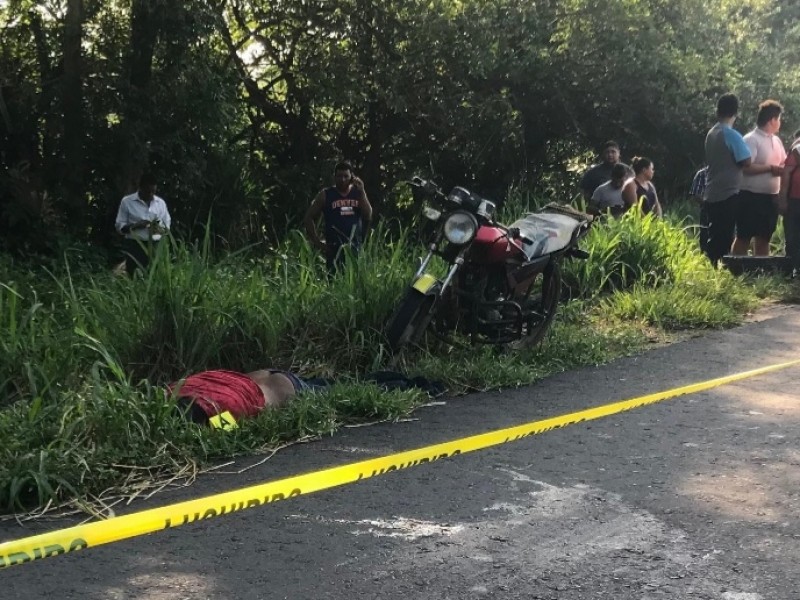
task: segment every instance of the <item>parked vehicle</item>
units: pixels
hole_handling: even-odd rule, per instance
[[[410,344],[418,343],[426,331],[446,341],[454,342],[454,333],[474,344],[481,343],[504,345],[514,348],[530,347],[540,342],[553,321],[561,293],[561,261],[565,258],[585,258],[589,255],[577,247],[580,240],[587,232],[594,218],[569,207],[552,204],[522,218],[507,227],[494,220],[495,204],[461,187],[456,187],[445,195],[435,183],[415,177],[411,183],[415,199],[424,204],[424,216],[430,230],[428,251],[388,324],[386,334],[392,352],[397,353]],[[446,262],[446,273],[440,278],[430,272],[434,255]]]

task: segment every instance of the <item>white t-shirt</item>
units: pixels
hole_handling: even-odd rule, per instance
[[[778,166],[783,165],[787,157],[783,143],[778,136],[767,133],[757,127],[743,137],[752,155],[752,164]],[[770,173],[763,173],[752,175],[744,173],[741,189],[760,194],[778,194],[780,190],[780,176],[775,176]]]

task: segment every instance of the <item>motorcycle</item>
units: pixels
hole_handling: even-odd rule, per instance
[[[455,343],[454,334],[460,334],[473,344],[494,344],[516,349],[534,346],[541,341],[553,321],[561,293],[561,261],[567,257],[585,259],[589,255],[577,245],[589,230],[593,217],[567,206],[551,204],[516,221],[507,227],[495,221],[496,204],[461,187],[454,187],[446,196],[434,182],[416,177],[410,182],[415,202],[424,204],[423,214],[430,234],[427,254],[417,270],[409,287],[388,323],[386,334],[390,349],[395,355],[410,344],[418,344],[426,330],[448,343]],[[440,279],[430,272],[433,256],[442,257],[447,272]]]

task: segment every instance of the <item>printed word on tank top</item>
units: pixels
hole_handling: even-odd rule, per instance
[[[361,244],[362,230],[361,210],[363,195],[363,191],[351,185],[347,192],[343,194],[335,187],[328,188],[325,192],[324,216],[326,235],[326,240],[331,250],[335,250],[344,245],[351,245],[357,248]]]

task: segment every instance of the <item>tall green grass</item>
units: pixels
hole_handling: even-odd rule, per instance
[[[142,478],[159,478],[198,463],[274,446],[305,436],[331,433],[344,423],[399,417],[423,401],[418,392],[385,393],[361,381],[365,373],[388,366],[382,330],[424,251],[410,228],[393,231],[379,227],[368,240],[358,260],[348,260],[339,275],[329,278],[322,258],[301,235],[291,235],[277,248],[254,247],[238,254],[214,255],[207,244],[164,243],[149,270],[132,278],[114,276],[83,256],[33,268],[0,256],[0,490],[0,509],[12,510],[142,486]],[[487,347],[454,348],[435,343],[403,357],[397,368],[443,381],[455,392],[529,384],[553,372],[584,364],[597,364],[640,349],[647,339],[643,327],[667,329],[718,327],[734,324],[772,289],[768,280],[742,280],[712,268],[699,253],[685,222],[633,215],[595,225],[583,245],[590,259],[566,263],[564,279],[573,300],[562,306],[557,324],[542,346],[526,352],[504,354]],[[210,367],[244,371],[271,366],[291,369],[306,375],[335,376],[342,382],[325,394],[306,394],[279,411],[268,411],[225,434],[186,424],[164,393],[162,384]],[[529,200],[525,199],[507,210],[523,211]]]

